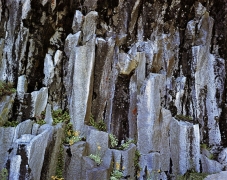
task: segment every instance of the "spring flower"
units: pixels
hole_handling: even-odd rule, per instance
[[[73,135],[77,137],[79,136],[79,131],[74,131]]]
[[[116,163],[116,170],[119,170],[120,168],[120,163]]]

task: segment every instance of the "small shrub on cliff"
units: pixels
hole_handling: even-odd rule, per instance
[[[7,180],[8,178],[8,170],[5,168],[3,168],[0,173],[0,179],[3,180]]]
[[[17,121],[6,121],[3,126],[4,127],[15,127],[20,123]]]
[[[70,116],[68,112],[67,111],[63,112],[63,110],[59,109],[60,110],[53,111],[52,114],[53,121],[53,125],[55,125],[59,123],[65,122],[66,124],[70,122]]]
[[[128,149],[130,144],[135,142],[133,141],[135,140],[129,139],[127,139],[126,142],[122,143],[120,147],[119,148],[120,150],[124,150]]]
[[[119,179],[123,178],[123,172],[122,172],[119,170],[113,170],[113,172],[111,174],[110,180],[121,180]]]
[[[13,88],[13,84],[12,83],[8,83],[1,81],[0,82],[0,100],[1,98],[1,97],[7,95],[11,95],[11,94],[16,92],[16,89]]]
[[[95,153],[97,154],[90,154],[89,157],[90,159],[94,160],[97,165],[99,166],[100,165],[102,161],[100,153],[101,146],[98,145],[97,149],[99,150]]]
[[[90,119],[89,125],[92,126],[97,129],[101,131],[106,131],[106,126],[103,120],[99,120],[98,122],[95,121],[92,115],[91,114]]]
[[[115,135],[111,134],[109,134],[110,142],[110,148],[114,148],[118,146],[118,140]]]

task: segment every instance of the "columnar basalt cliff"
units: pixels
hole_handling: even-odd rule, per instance
[[[227,167],[227,99],[226,95],[227,23],[227,0],[221,0],[95,0],[0,0],[0,125],[4,127],[0,127],[0,177],[4,175],[2,170],[7,170],[7,179],[58,179],[61,175],[65,180],[118,179],[175,179],[179,176],[191,173],[218,173],[222,176]],[[70,123],[54,119],[51,112],[59,109],[69,113]],[[3,94],[3,81],[14,86],[16,92]],[[43,116],[43,110],[45,114],[45,124],[41,126],[38,122]],[[16,127],[5,127],[15,121],[19,123]],[[114,146],[112,135],[117,138]],[[72,125],[72,130],[66,129]],[[99,163],[97,158],[101,158]]]

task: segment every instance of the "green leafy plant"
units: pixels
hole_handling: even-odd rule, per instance
[[[3,125],[3,127],[15,127],[20,123],[17,121],[6,121]]]
[[[65,122],[66,124],[70,122],[70,116],[68,112],[68,111],[63,112],[63,110],[59,109],[60,110],[52,111],[53,125],[55,125],[59,123]]]
[[[99,166],[100,165],[102,161],[100,153],[101,148],[102,147],[98,145],[97,148],[98,149],[95,155],[94,154],[90,154],[89,157],[90,159],[94,160],[97,165]]]
[[[130,144],[135,142],[133,141],[135,140],[129,139],[127,139],[126,142],[122,143],[120,147],[119,148],[120,150],[124,150],[128,149]]]
[[[1,98],[1,97],[7,95],[11,95],[11,94],[16,92],[16,89],[13,88],[13,84],[11,83],[7,83],[3,81],[0,81],[0,100]]]
[[[7,180],[8,178],[8,170],[5,168],[3,168],[0,173],[0,179],[3,180]]]
[[[110,148],[114,148],[118,146],[118,140],[115,135],[111,134],[109,134],[110,142]]]
[[[89,125],[92,126],[97,129],[101,131],[106,131],[106,126],[103,120],[100,120],[96,122],[91,114],[90,119]]]
[[[41,126],[45,124],[46,124],[45,120],[43,119],[39,119],[35,122]]]
[[[113,170],[113,172],[111,174],[110,180],[121,180],[119,179],[123,178],[123,172],[122,172],[119,170]]]
[[[139,172],[141,171],[141,168],[139,164],[139,160],[141,155],[139,151],[137,150],[136,149],[135,154],[133,161],[134,160],[135,171],[136,175],[140,173]]]

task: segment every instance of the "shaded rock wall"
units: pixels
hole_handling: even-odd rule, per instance
[[[183,174],[192,169],[198,172],[214,172],[221,171],[224,166],[215,161],[219,153],[227,144],[226,72],[226,20],[226,1],[220,0],[181,1],[177,0],[158,1],[138,0],[46,0],[0,0],[0,80],[14,83],[17,93],[13,101],[8,102],[8,97],[1,98],[6,100],[0,103],[1,122],[16,120],[20,122],[38,117],[48,104],[55,110],[60,109],[69,110],[74,130],[80,131],[82,135],[89,137],[90,130],[86,127],[92,114],[95,121],[104,120],[108,133],[112,133],[121,141],[130,138],[135,140],[136,147],[142,155],[140,161],[141,171],[137,177],[140,179],[149,178],[149,174],[160,171],[158,178],[166,178],[173,174]],[[86,165],[78,165],[79,169],[84,168],[88,170],[85,174],[78,175],[78,178],[84,177],[88,178],[101,171],[105,177],[109,178],[111,167],[104,165],[98,169],[87,160],[85,151],[91,152],[90,146],[95,148],[97,141],[89,140],[76,148],[82,147],[83,155],[77,156],[75,151],[73,157]],[[204,153],[200,152],[200,144],[207,144],[214,155],[214,160],[208,159]],[[125,178],[132,178],[132,169],[128,168],[124,172]],[[1,156],[1,168],[5,166],[4,152]],[[72,177],[73,173],[65,171],[65,177]],[[18,155],[11,162],[21,161]],[[73,169],[75,162],[70,162],[69,169]],[[103,157],[107,162],[108,144],[105,150],[107,155]],[[8,116],[4,111],[7,107]],[[212,166],[219,167],[212,170]],[[87,142],[88,149],[84,148]],[[50,177],[43,174],[42,177]]]

